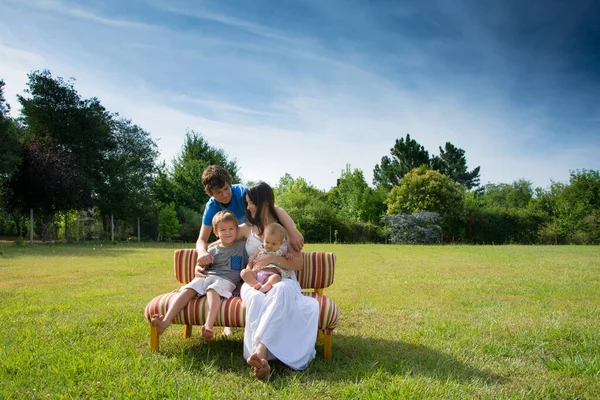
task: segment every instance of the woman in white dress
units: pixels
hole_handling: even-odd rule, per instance
[[[319,308],[318,303],[314,298],[303,296],[294,271],[303,269],[303,260],[301,252],[290,249],[285,249],[294,257],[289,260],[282,256],[266,256],[256,260],[257,267],[265,267],[270,264],[276,264],[290,271],[291,279],[283,279],[265,294],[244,283],[241,289],[241,296],[246,308],[246,324],[244,338],[244,356],[248,364],[253,367],[255,375],[260,378],[267,378],[271,372],[268,360],[277,359],[293,369],[303,370],[315,356],[315,344],[317,335]],[[246,249],[248,254],[253,254],[261,246],[264,227],[273,222],[280,222],[275,211],[274,195],[270,186],[262,181],[246,190],[247,216],[248,223],[240,228],[239,236],[246,238]]]

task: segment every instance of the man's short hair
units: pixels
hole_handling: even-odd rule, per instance
[[[217,165],[209,165],[203,172],[201,179],[204,186],[205,192],[210,196],[212,196],[212,191],[221,189],[227,185],[230,186],[232,185],[232,178],[230,174],[226,169],[221,166]]]
[[[219,224],[226,221],[230,221],[235,223],[236,228],[238,224],[238,220],[234,213],[230,211],[226,210],[223,210],[216,213],[213,218],[212,221],[213,230],[217,232],[218,226]]]

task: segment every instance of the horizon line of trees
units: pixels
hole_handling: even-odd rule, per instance
[[[76,241],[83,240],[172,240],[195,241],[200,228],[204,206],[208,199],[199,177],[208,165],[219,164],[229,170],[235,182],[240,182],[240,166],[221,149],[213,147],[198,133],[187,130],[180,153],[169,163],[158,163],[158,147],[147,131],[117,113],[108,111],[97,98],[83,99],[74,87],[74,79],[65,80],[45,70],[30,73],[24,94],[17,97],[21,107],[20,115],[14,119],[4,97],[4,81],[0,79],[0,235],[27,238],[30,232],[29,217],[33,209],[35,236],[45,241],[58,240]],[[511,183],[479,185],[480,167],[468,169],[465,151],[449,142],[439,147],[439,155],[432,155],[409,134],[396,140],[390,151],[373,170],[373,187],[366,182],[363,172],[348,165],[340,173],[336,186],[327,191],[320,190],[302,178],[284,174],[274,187],[277,203],[291,215],[307,242],[450,243],[501,244],[507,243],[600,244],[600,170],[571,170],[569,183],[552,183],[549,189],[533,188],[531,182],[522,179]]]

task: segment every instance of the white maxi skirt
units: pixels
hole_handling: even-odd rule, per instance
[[[293,279],[283,279],[265,294],[244,283],[241,289],[241,296],[246,308],[246,324],[244,336],[244,358],[248,359],[255,351],[260,342],[269,350],[268,359],[277,359],[295,370],[305,369],[310,361],[315,357],[315,344],[317,336],[318,326],[319,306],[316,299],[302,295],[299,283]]]

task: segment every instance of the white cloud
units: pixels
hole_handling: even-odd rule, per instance
[[[93,62],[86,61],[86,54],[75,53],[63,42],[51,46],[28,43],[28,52],[16,41],[0,46],[0,69],[7,84],[7,96],[21,93],[25,86],[26,74],[34,69],[49,68],[55,76],[76,77],[76,87],[84,97],[97,96],[107,108],[131,119],[158,138],[162,157],[168,161],[179,151],[187,128],[200,132],[210,144],[224,149],[229,156],[237,159],[244,180],[264,180],[273,184],[285,173],[303,177],[323,190],[332,187],[347,163],[362,170],[370,184],[374,166],[387,154],[397,139],[409,133],[433,155],[447,140],[465,150],[470,169],[481,165],[481,182],[511,182],[522,177],[546,188],[553,180],[567,180],[570,168],[599,168],[592,150],[576,140],[559,149],[548,145],[548,127],[551,123],[543,108],[533,111],[520,109],[508,100],[502,90],[484,80],[474,80],[461,91],[440,81],[428,81],[428,77],[406,84],[373,69],[360,52],[324,49],[309,39],[289,37],[286,33],[235,17],[207,11],[176,11],[186,15],[209,20],[268,39],[260,45],[251,41],[236,43],[232,38],[207,35],[198,40],[197,34],[162,27],[160,36],[135,36],[135,41],[123,34],[122,41],[131,52],[152,50],[152,57],[181,72],[155,79],[171,69],[148,62],[147,70],[131,68],[124,62],[122,70],[113,67],[121,61],[105,55],[101,49],[89,48]],[[57,1],[37,2],[38,6],[59,14],[105,25],[139,29],[152,27],[123,19],[112,19]],[[417,64],[430,60],[429,55],[415,57]],[[227,85],[229,80],[241,86]]]

